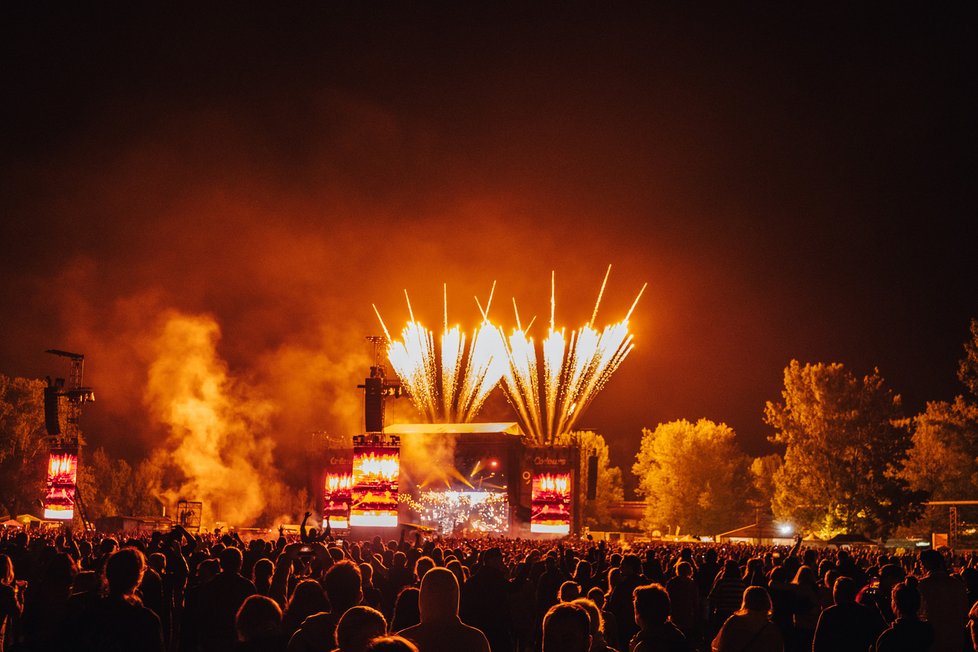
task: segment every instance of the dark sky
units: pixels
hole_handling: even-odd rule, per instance
[[[973,12],[948,7],[879,12],[758,4],[751,8],[679,3],[669,9],[634,3],[487,5],[474,12],[409,3],[370,3],[340,12],[288,4],[245,16],[237,4],[203,14],[172,7],[62,10],[7,2],[3,10],[0,284],[0,373],[36,376],[65,372],[44,350],[52,346],[87,353],[86,379],[100,397],[84,416],[89,441],[137,457],[161,435],[144,402],[146,374],[162,322],[175,312],[212,318],[220,327],[219,354],[232,377],[273,397],[279,414],[271,429],[285,451],[313,428],[357,429],[354,385],[370,355],[362,336],[379,332],[370,303],[394,326],[408,317],[401,291],[409,289],[419,318],[439,325],[441,282],[448,282],[453,318],[472,326],[478,314],[473,300],[498,280],[496,316],[511,326],[510,296],[546,323],[550,270],[557,274],[557,320],[572,327],[587,320],[606,265],[614,265],[601,315],[609,322],[621,318],[644,281],[650,285],[631,321],[637,347],[582,420],[608,437],[617,463],[629,468],[643,428],[673,419],[706,417],[732,425],[751,454],[766,453],[763,402],[778,398],[787,362],[841,362],[860,375],[876,367],[912,410],[960,392],[954,373],[971,317],[978,316],[978,275],[974,247],[978,55]],[[505,406],[494,400],[487,417],[507,418]]]

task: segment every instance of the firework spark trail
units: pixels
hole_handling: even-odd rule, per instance
[[[436,349],[434,335],[416,320],[406,291],[410,320],[402,330],[400,340],[392,340],[375,306],[375,311],[388,337],[388,359],[407,390],[415,406],[424,418],[432,422],[468,422],[474,418],[490,393],[508,367],[504,344],[499,329],[489,321],[488,310],[492,300],[492,291],[485,311],[475,298],[483,318],[469,339],[459,326],[448,327],[447,310],[447,288],[443,289],[443,331]]]
[[[505,342],[510,368],[503,376],[504,390],[524,430],[540,444],[551,444],[560,433],[571,431],[582,413],[607,382],[633,348],[632,337],[628,332],[628,321],[645,289],[644,284],[623,321],[596,330],[594,323],[610,272],[610,265],[605,276],[589,323],[572,332],[568,341],[564,330],[555,327],[555,274],[551,283],[551,325],[540,346],[544,372],[538,375],[537,350],[534,340],[518,327]]]

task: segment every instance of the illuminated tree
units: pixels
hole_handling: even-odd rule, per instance
[[[884,537],[897,526],[911,521],[919,515],[923,492],[913,491],[899,473],[910,443],[909,433],[896,425],[901,416],[900,397],[887,388],[877,370],[859,380],[840,364],[801,364],[794,359],[784,371],[783,402],[766,404],[765,422],[776,430],[770,441],[785,446],[784,465],[775,476],[776,487],[773,505],[775,516],[792,519],[797,526],[825,534],[844,532]]]
[[[46,433],[44,421],[43,391],[46,383],[39,380],[23,378],[11,378],[0,374],[0,512],[8,513],[12,516],[21,513],[36,512],[41,498],[46,477],[47,447],[45,440]]]
[[[750,510],[745,495],[749,492],[748,459],[736,443],[734,431],[725,424],[701,419],[694,424],[684,420],[661,424],[653,431],[644,428],[640,450],[632,470],[639,480],[638,493],[648,501],[643,525],[646,530],[678,528],[682,531],[698,534],[714,535],[743,524]]]
[[[594,529],[614,525],[610,508],[616,503],[620,503],[624,498],[622,475],[620,468],[611,466],[608,447],[603,436],[592,431],[577,431],[557,436],[557,445],[580,445],[580,480],[578,490],[578,499],[583,507],[582,514],[583,524]],[[586,491],[588,479],[588,458],[592,453],[597,455],[598,460],[597,471],[596,498],[592,501],[586,500]]]
[[[770,510],[776,490],[775,479],[783,464],[781,456],[775,453],[770,455],[756,458],[750,464],[750,475],[753,486],[754,497],[752,501],[755,507],[766,512]]]
[[[970,329],[971,339],[964,344],[965,356],[959,363],[958,376],[959,380],[965,385],[973,397],[978,398],[978,319],[972,319],[970,323]]]

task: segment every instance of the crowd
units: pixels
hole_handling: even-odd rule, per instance
[[[169,532],[135,536],[0,533],[0,651],[41,652],[65,650],[200,652],[364,652],[372,650],[487,652],[812,651],[816,652],[973,651],[978,632],[970,631],[978,612],[978,559],[934,551],[897,555],[874,549],[846,550],[767,546],[661,543],[628,546],[580,540],[545,541],[427,537],[401,529],[398,540],[354,541],[303,528],[301,535],[244,540],[236,534],[193,534],[178,526]]]

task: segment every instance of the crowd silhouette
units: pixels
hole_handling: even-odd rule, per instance
[[[418,650],[422,652],[801,652],[927,652],[973,652],[978,634],[978,557],[937,550],[900,554],[869,547],[849,550],[824,547],[735,545],[655,542],[630,545],[573,539],[549,541],[491,538],[440,538],[402,529],[397,540],[354,541],[315,531],[244,540],[235,533],[194,534],[179,526],[168,532],[142,536],[15,532],[0,533],[0,651],[43,652],[65,650],[175,652],[364,652],[370,650]]]

